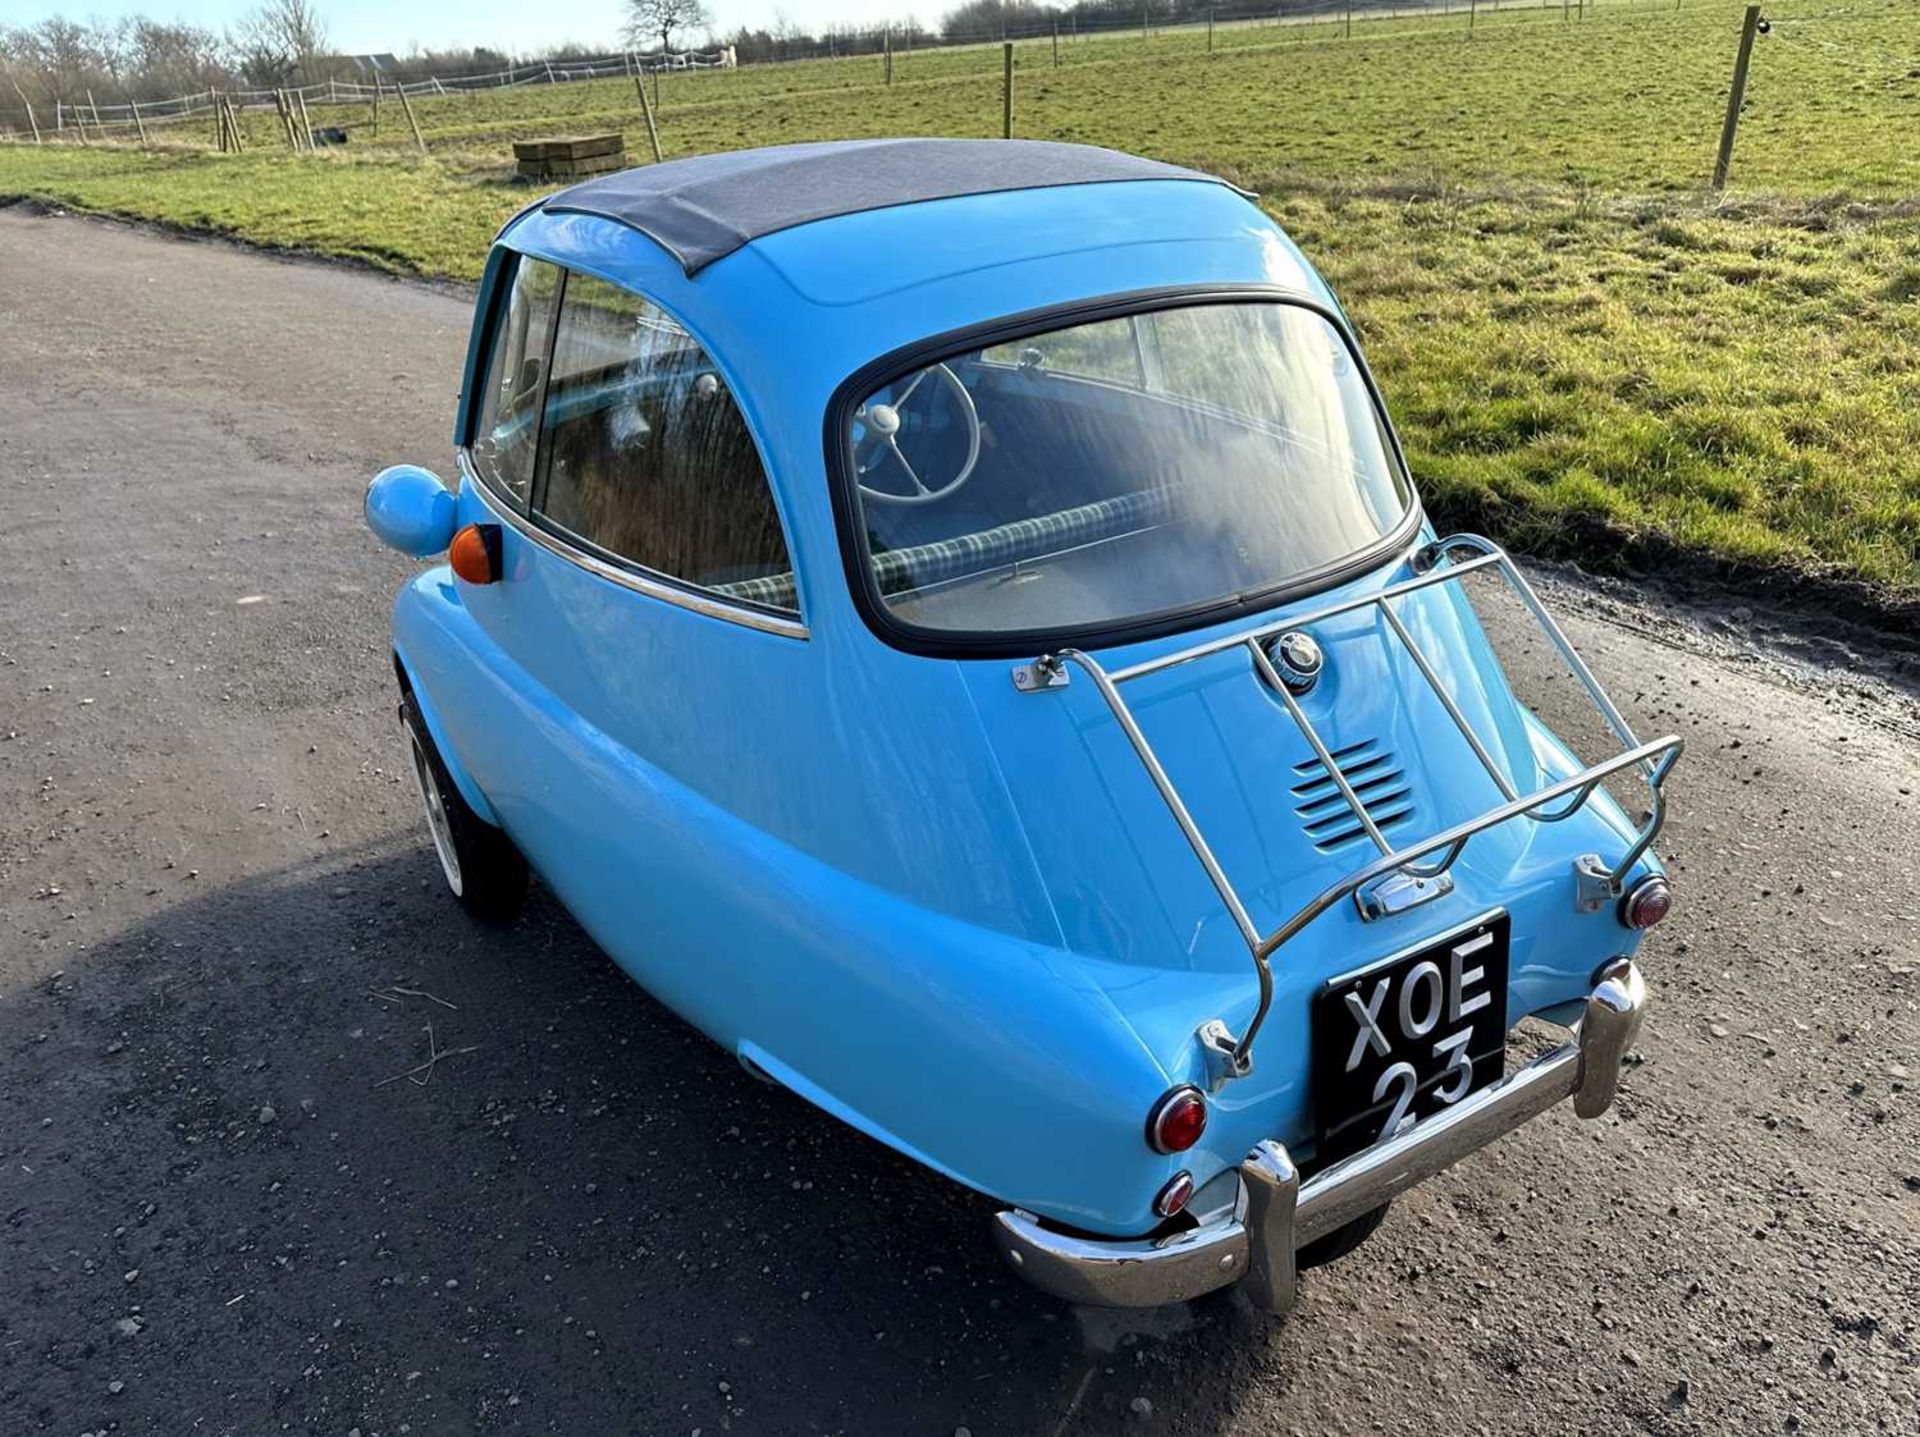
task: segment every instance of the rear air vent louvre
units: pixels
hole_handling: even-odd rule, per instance
[[[1383,832],[1412,818],[1414,808],[1412,790],[1394,756],[1371,739],[1330,750],[1335,766],[1358,796],[1374,824]],[[1365,832],[1342,793],[1317,757],[1294,766],[1300,780],[1291,789],[1296,802],[1295,812],[1311,842],[1322,852],[1330,852],[1365,837]]]

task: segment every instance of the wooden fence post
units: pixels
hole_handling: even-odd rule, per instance
[[[37,146],[43,142],[32,107],[30,103],[16,81],[9,77],[9,81],[20,100],[27,115],[34,142]]]
[[[885,84],[891,86],[893,82],[893,53],[891,37],[891,28],[889,24],[884,31],[884,66]]]
[[[634,78],[654,160],[657,164],[663,157],[653,107],[649,99],[643,74],[637,69]]]
[[[311,121],[303,90],[297,93],[301,135],[304,148],[311,152],[316,149]]]
[[[1211,57],[1214,52],[1214,23],[1215,19],[1213,7],[1209,7],[1207,14],[1207,52]]]
[[[138,103],[128,91],[129,103],[140,144],[143,150],[148,148],[148,138],[139,109]]]
[[[1741,108],[1744,100],[1753,46],[1760,22],[1760,5],[1750,4],[1746,7],[1729,98],[1712,179],[1712,189],[1717,192],[1724,189],[1728,176]]]
[[[1003,42],[1003,138],[1011,139],[1013,134],[1013,117],[1014,109],[1013,88],[1014,66],[1014,46],[1012,42]]]
[[[1060,67],[1058,14],[1053,17],[1051,42],[1052,46],[1052,61],[1054,69]]]
[[[377,139],[379,134],[380,102],[382,85],[380,77],[376,71],[373,82],[371,105],[371,120],[372,136]]]
[[[216,142],[219,151],[224,153],[228,148],[225,124],[225,113],[218,96],[215,92],[210,91],[216,126]]]
[[[1345,13],[1345,23],[1344,38],[1351,39],[1352,14],[1353,12],[1352,0],[1348,0]]]
[[[403,84],[398,84],[397,89],[405,114],[419,150],[423,157],[427,155],[428,151]]]

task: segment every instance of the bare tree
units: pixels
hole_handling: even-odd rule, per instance
[[[215,32],[183,23],[165,23],[137,15],[121,21],[123,65],[130,87],[138,90],[141,99],[169,97],[226,83],[228,75],[221,39]]]
[[[265,0],[257,9],[245,16],[228,36],[239,68],[257,83],[281,84],[294,79],[307,84],[317,79],[329,46],[323,21],[313,0]]]
[[[12,32],[10,47],[17,49],[21,67],[37,74],[49,100],[73,104],[81,98],[87,85],[103,77],[107,71],[96,36],[90,28],[54,15],[32,27]]]
[[[711,27],[712,18],[703,0],[628,0],[628,17],[624,32],[629,44],[637,48],[657,36],[664,51],[671,52],[673,35],[677,31]]]
[[[1040,33],[1056,12],[1034,0],[968,0],[957,8],[946,13],[940,21],[940,32],[951,41],[955,37],[1005,36],[1009,34]],[[1153,7],[1157,14],[1163,7],[1150,0],[1129,0],[1123,14],[1136,23],[1142,13],[1142,2]],[[1086,16],[1106,11],[1083,4],[1072,7],[1072,13]],[[1113,14],[1123,13],[1116,5]]]

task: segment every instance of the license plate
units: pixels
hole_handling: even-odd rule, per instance
[[[1316,1166],[1340,1160],[1397,1131],[1405,1120],[1425,1117],[1500,1079],[1504,1065],[1510,921],[1498,913],[1423,949],[1331,981],[1312,1000],[1314,1088],[1318,1125]]]

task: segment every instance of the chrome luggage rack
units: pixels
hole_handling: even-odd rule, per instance
[[[1250,1072],[1252,1046],[1274,998],[1271,959],[1280,948],[1316,918],[1347,896],[1354,896],[1362,919],[1370,921],[1439,896],[1452,886],[1447,874],[1473,836],[1523,815],[1542,823],[1560,822],[1583,808],[1606,779],[1638,766],[1650,789],[1650,807],[1624,857],[1610,866],[1599,854],[1583,854],[1574,863],[1576,908],[1592,913],[1620,896],[1626,876],[1658,835],[1664,820],[1663,783],[1685,746],[1677,734],[1642,743],[1505,551],[1488,539],[1463,533],[1428,544],[1412,556],[1417,578],[1109,672],[1085,652],[1067,648],[1013,668],[1013,682],[1024,693],[1066,687],[1072,666],[1084,671],[1098,689],[1207,874],[1250,951],[1259,981],[1259,1003],[1250,1023],[1237,1039],[1218,1018],[1203,1025],[1196,1034],[1207,1056],[1212,1087]],[[1235,648],[1245,648],[1257,672],[1281,701],[1380,856],[1323,890],[1271,933],[1260,932],[1118,690],[1124,683]],[[1385,837],[1273,663],[1262,641],[1370,606],[1376,607],[1506,801],[1483,814],[1398,849]],[[1623,746],[1623,752],[1530,794],[1516,793],[1391,605],[1391,600],[1415,591],[1458,580],[1482,569],[1497,569],[1540,626]],[[1474,555],[1455,563],[1456,550]]]

